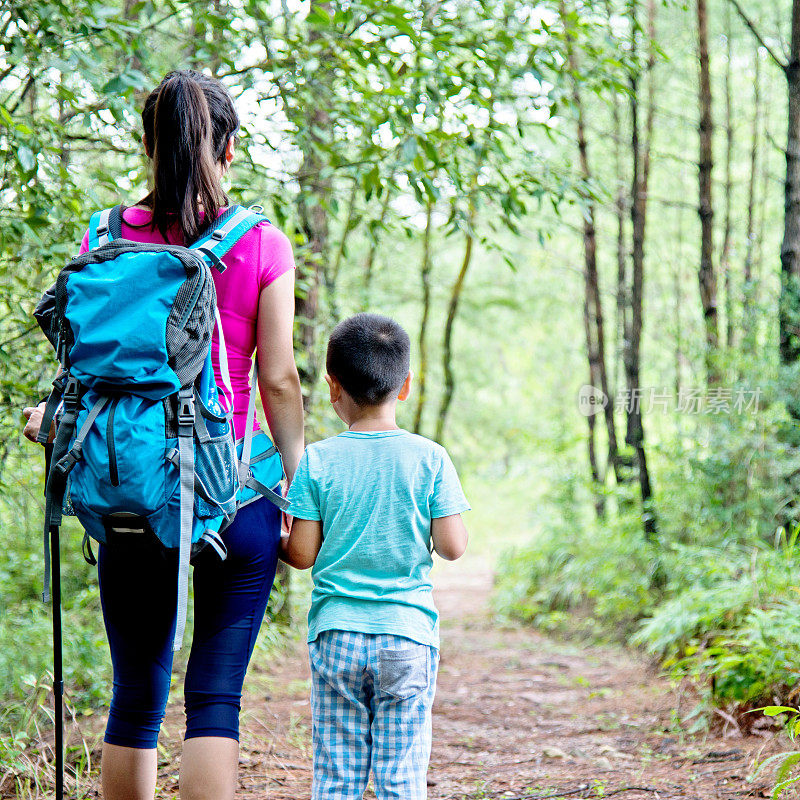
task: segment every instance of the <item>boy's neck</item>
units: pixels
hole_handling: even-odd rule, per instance
[[[396,422],[395,403],[387,403],[377,406],[356,409],[347,421],[350,431],[372,432],[400,429]]]

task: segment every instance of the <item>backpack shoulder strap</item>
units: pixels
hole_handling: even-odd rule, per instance
[[[90,220],[88,244],[90,251],[104,245],[113,240],[121,237],[122,209],[121,204],[111,208],[101,210],[95,213]]]
[[[233,206],[217,219],[213,226],[191,245],[190,249],[197,250],[207,257],[218,271],[223,272],[226,268],[221,259],[245,234],[261,222],[268,221],[264,216],[250,209],[239,206]]]

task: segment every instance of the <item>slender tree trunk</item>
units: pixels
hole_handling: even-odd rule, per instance
[[[370,299],[372,282],[374,275],[375,261],[379,244],[379,233],[384,228],[389,206],[391,195],[388,185],[385,188],[378,219],[371,232],[370,243],[364,265],[363,299],[362,308],[367,309],[370,304]]]
[[[793,365],[800,360],[800,0],[794,0],[792,10],[792,24],[789,60],[785,67],[788,92],[784,232],[780,255],[782,283],[780,309],[780,356],[784,364]],[[796,418],[800,417],[800,406],[792,403],[791,413]]]
[[[755,50],[754,71],[753,116],[750,156],[750,170],[748,180],[747,222],[746,247],[744,266],[744,288],[743,299],[745,314],[748,314],[751,297],[751,291],[753,276],[753,264],[756,241],[755,220],[756,198],[756,178],[760,145],[759,140],[759,133],[761,122],[761,79],[759,50],[758,45]]]
[[[604,412],[608,441],[608,457],[613,469],[617,483],[622,481],[617,442],[613,400],[611,396],[606,366],[604,321],[597,263],[596,211],[595,202],[587,190],[584,198],[585,204],[583,219],[585,299],[584,304],[585,332],[589,364],[590,380],[593,386],[600,388],[607,399]],[[583,103],[578,81],[578,66],[570,20],[566,4],[561,0],[560,11],[566,34],[567,65],[571,74],[572,94],[576,117],[577,144],[581,177],[586,188],[592,180],[585,129]],[[594,432],[595,420],[593,415],[588,415],[590,463],[595,483],[598,487],[595,504],[600,516],[604,514],[604,502],[602,488],[604,471],[598,469],[595,453]]]
[[[674,353],[675,359],[674,368],[675,372],[674,383],[674,395],[677,399],[681,396],[682,386],[682,333],[683,329],[682,314],[682,273],[684,236],[683,231],[683,219],[684,209],[681,205],[677,210],[678,219],[677,234],[677,257],[675,261],[673,280],[675,339],[675,349]],[[678,415],[677,424],[679,435],[681,428],[680,415]]]
[[[451,290],[447,316],[443,339],[443,350],[442,361],[444,380],[444,390],[437,420],[435,439],[439,443],[443,444],[447,418],[455,391],[455,378],[452,366],[452,338],[455,322],[465,280],[472,259],[474,239],[473,229],[475,214],[475,205],[471,202],[468,217],[468,226],[465,238],[465,248],[459,272]]]
[[[124,18],[129,21],[134,21],[138,20],[141,14],[141,8],[138,4],[138,0],[125,0],[123,8]],[[136,108],[142,108],[149,93],[149,89],[135,89],[134,94]],[[138,49],[132,54],[130,64],[132,69],[142,72],[144,68]]]
[[[323,264],[323,273],[326,289],[326,293],[331,319],[334,323],[339,321],[340,315],[337,293],[337,284],[341,266],[347,247],[347,242],[351,233],[359,225],[355,210],[359,182],[354,178],[347,204],[347,210],[341,235],[336,250],[332,265],[329,269]]]
[[[753,303],[758,306],[760,302],[760,290],[763,280],[764,253],[770,178],[770,150],[765,146],[771,139],[771,113],[773,98],[772,85],[767,81],[762,87],[764,95],[762,102],[762,114],[763,120],[761,138],[762,143],[760,163],[759,186],[756,191],[757,205],[756,241],[753,257]]]
[[[707,380],[710,385],[717,380],[715,361],[719,343],[717,297],[717,283],[713,260],[713,220],[714,214],[712,200],[713,142],[712,101],[709,60],[706,0],[696,0],[698,34],[700,122],[699,127],[699,201],[698,210],[701,226],[701,242],[700,263],[698,277],[705,328],[706,350],[705,355]]]
[[[212,28],[212,39],[214,46],[213,52],[210,61],[207,65],[211,72],[212,76],[217,77],[222,64],[222,59],[221,55],[224,44],[224,28],[215,24]],[[225,0],[213,0],[213,6],[216,17],[221,18],[226,12],[226,4]]]
[[[330,55],[324,48],[319,57],[320,65],[313,90],[315,101],[307,109],[307,117],[303,122],[305,137],[302,162],[297,176],[300,189],[298,204],[299,219],[305,239],[305,246],[298,265],[298,290],[296,302],[300,355],[298,367],[304,390],[304,406],[308,410],[320,369],[317,345],[319,294],[324,265],[329,254],[329,233],[328,212],[332,188],[331,178],[324,176],[322,155],[332,136],[330,115],[327,110],[330,101],[332,77],[326,65]],[[327,0],[311,0],[311,11],[318,7],[329,13],[331,5]],[[309,42],[313,44],[321,39],[320,32],[313,27],[309,33]]]
[[[623,355],[625,343],[630,338],[630,325],[627,267],[628,257],[626,235],[626,219],[629,213],[624,173],[623,172],[622,137],[618,136],[615,150],[617,182],[617,192],[615,206],[617,221],[616,254],[617,263],[616,328],[617,344],[615,356],[615,376],[613,382],[614,397],[619,392],[620,384],[618,373],[621,365],[624,374]],[[615,130],[622,131],[617,94],[614,96],[614,118]]]
[[[754,232],[753,236],[751,278],[748,297],[749,319],[748,341],[755,346],[764,341],[764,329],[771,329],[771,320],[761,313],[752,313],[762,306],[763,273],[768,204],[770,196],[771,148],[767,146],[772,136],[771,113],[773,98],[772,83],[768,80],[764,80],[764,72],[762,68],[761,77],[761,117],[759,138],[760,142],[757,163],[754,193]]]
[[[420,323],[418,339],[419,359],[419,374],[417,384],[417,402],[413,426],[413,433],[421,433],[423,412],[426,400],[426,388],[428,364],[426,335],[430,309],[431,297],[431,283],[430,279],[431,267],[431,247],[433,202],[428,198],[426,210],[426,223],[423,241],[423,249],[420,276],[422,288],[422,317]]]
[[[734,334],[734,312],[732,278],[732,272],[730,266],[730,258],[732,227],[732,195],[733,191],[732,172],[733,133],[732,114],[732,41],[730,7],[726,4],[725,28],[726,36],[725,104],[725,127],[726,139],[725,162],[725,211],[723,240],[720,257],[720,268],[724,277],[725,293],[726,345],[729,349],[733,346]]]
[[[643,316],[644,250],[650,157],[653,127],[654,101],[653,67],[655,61],[653,33],[656,0],[648,0],[648,16],[650,33],[649,84],[649,99],[645,130],[644,147],[640,142],[639,119],[639,93],[640,73],[632,72],[630,81],[632,177],[631,219],[633,232],[632,247],[632,281],[630,298],[631,310],[631,335],[626,347],[625,360],[627,387],[629,395],[626,441],[635,450],[642,505],[642,518],[645,535],[651,539],[656,539],[657,527],[652,501],[652,491],[646,455],[641,410],[640,363],[640,351]],[[631,5],[633,46],[635,56],[637,29],[636,17],[638,2],[634,0]]]
[[[609,403],[618,395],[620,388],[620,373],[624,374],[624,348],[630,334],[630,324],[628,311],[627,264],[626,220],[628,215],[628,204],[627,200],[628,186],[624,168],[625,163],[622,115],[620,111],[620,93],[615,91],[612,98],[612,118],[614,129],[618,134],[614,138],[614,149],[616,184],[615,214],[617,231],[616,242],[617,279],[615,296],[616,308],[613,367],[613,376],[611,382],[612,394],[609,398]],[[608,26],[611,31],[614,10],[610,1],[606,0],[605,7]],[[628,461],[626,452],[618,451],[618,458],[628,470],[632,465]]]

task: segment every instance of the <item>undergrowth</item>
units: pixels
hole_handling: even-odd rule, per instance
[[[655,546],[621,524],[606,527],[603,537],[594,532],[566,537],[555,532],[541,537],[531,546],[505,554],[501,560],[494,604],[499,612],[549,631],[589,634],[598,638],[612,638],[640,647],[663,663],[673,677],[694,681],[707,701],[734,708],[739,715],[761,705],[788,705],[796,699],[800,680],[800,595],[797,588],[798,559],[793,538],[782,537],[777,546],[732,544],[714,548],[689,545]]]
[[[43,567],[41,526],[44,512],[40,499],[29,487],[37,482],[38,460],[22,457],[14,472],[26,475],[26,481],[5,486],[0,494],[0,547],[4,552],[0,564],[0,796],[35,798],[51,796],[54,777],[52,606],[42,602]],[[107,709],[111,690],[111,666],[104,629],[95,568],[86,563],[81,554],[82,532],[73,519],[65,521],[61,538],[62,572],[63,665],[65,693],[66,796],[77,798],[91,796],[96,786],[96,757],[103,731],[103,715]],[[286,641],[288,620],[284,619],[288,594],[279,584],[271,594],[266,618],[258,638],[252,663],[265,665]],[[189,648],[185,647],[175,658],[174,684],[181,683]],[[186,641],[191,641],[191,606]]]

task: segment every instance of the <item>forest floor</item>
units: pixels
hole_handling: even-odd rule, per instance
[[[771,797],[772,774],[765,773],[752,780],[755,764],[770,754],[791,748],[789,741],[762,717],[748,734],[739,730],[734,720],[721,718],[712,731],[691,735],[681,723],[698,702],[695,692],[672,685],[652,666],[627,649],[560,641],[522,626],[500,626],[493,620],[489,605],[492,584],[491,559],[476,555],[436,568],[436,599],[443,619],[441,661],[433,721],[434,739],[429,778],[430,800],[550,800],[619,797],[623,800],[732,800]],[[262,651],[248,673],[242,713],[239,799],[244,800],[303,800],[310,797],[311,767],[309,672],[305,643],[300,637],[266,656]],[[159,800],[177,797],[179,759],[184,719],[180,677],[176,677],[159,744]],[[81,743],[76,749],[75,730],[67,732],[72,749],[87,753],[76,791],[71,779],[68,797],[101,797],[97,770],[104,718],[98,713],[81,721]],[[2,797],[46,797],[42,792],[13,794]],[[783,798],[797,800],[800,792]]]
[[[443,617],[441,663],[434,715],[434,741],[429,778],[429,795],[432,800],[468,800],[484,798],[587,798],[619,796],[625,800],[727,800],[771,796],[769,775],[749,783],[755,761],[782,747],[772,731],[743,735],[732,724],[713,733],[693,736],[682,730],[679,719],[690,711],[697,698],[672,686],[651,667],[626,650],[560,642],[522,627],[499,627],[491,618],[488,605],[492,577],[485,560],[473,559],[439,569],[436,598]],[[243,704],[240,798],[265,800],[299,800],[310,797],[311,767],[308,667],[304,644],[300,641],[275,658],[271,667],[252,670]],[[160,783],[170,797],[176,788],[181,708],[174,705],[168,714]]]

